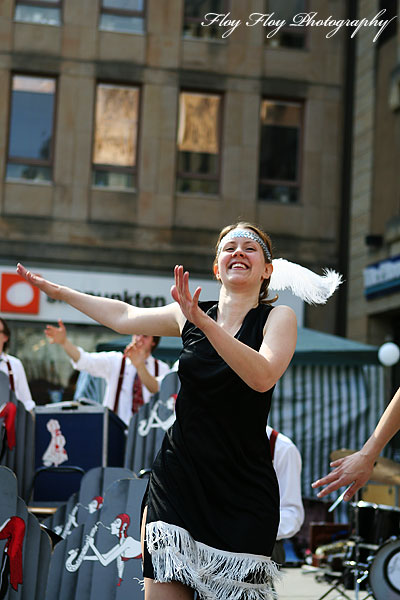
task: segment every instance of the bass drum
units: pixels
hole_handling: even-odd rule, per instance
[[[400,600],[400,539],[393,539],[381,546],[375,555],[369,571],[369,583],[376,600]]]
[[[400,508],[391,506],[377,504],[361,501],[350,503],[350,511],[349,515],[352,531],[355,533],[356,516],[358,516],[358,534],[362,539],[362,543],[373,544],[380,546],[393,536],[396,537],[400,536]]]

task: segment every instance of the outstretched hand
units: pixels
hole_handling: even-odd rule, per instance
[[[312,484],[313,489],[319,487],[326,485],[326,487],[318,493],[318,497],[323,497],[343,486],[352,485],[346,493],[343,500],[349,501],[357,491],[367,483],[371,476],[374,465],[374,459],[365,455],[360,451],[335,461],[329,464],[335,469],[330,473]]]
[[[183,266],[177,265],[174,269],[175,283],[171,289],[171,294],[174,300],[179,304],[183,314],[188,321],[201,328],[201,324],[205,321],[206,317],[205,313],[199,308],[198,304],[199,296],[201,292],[201,287],[197,287],[192,296],[189,290],[189,272],[183,270]]]
[[[130,359],[131,363],[137,368],[141,365],[145,363],[147,353],[142,341],[140,340],[135,340],[129,343],[125,348],[124,352],[124,356]]]
[[[37,287],[47,295],[52,298],[58,299],[61,287],[45,279],[39,275],[33,273],[25,268],[22,264],[18,263],[17,266],[17,273],[22,277],[29,283]]]
[[[51,325],[47,325],[44,332],[50,344],[54,344],[55,343],[60,345],[64,344],[67,338],[67,334],[66,329],[61,319],[58,320],[59,328]]]

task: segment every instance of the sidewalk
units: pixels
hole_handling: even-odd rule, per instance
[[[282,571],[282,581],[276,585],[278,596],[278,600],[318,600],[324,593],[328,591],[331,586],[325,583],[318,583],[315,577],[315,573],[306,571],[300,568],[287,568]],[[326,600],[338,600],[340,597],[340,593],[334,590],[326,598]],[[353,600],[355,597],[353,590],[346,590],[346,594]],[[361,600],[367,595],[367,591],[360,591],[360,600]]]

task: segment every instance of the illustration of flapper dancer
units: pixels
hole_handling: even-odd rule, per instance
[[[71,550],[65,565],[68,571],[73,572],[77,570],[84,560],[99,561],[102,566],[106,567],[115,560],[117,564],[118,580],[117,586],[121,586],[126,561],[133,559],[140,559],[142,555],[140,542],[128,535],[127,530],[130,524],[130,519],[129,515],[125,513],[120,513],[108,527],[104,526],[101,522],[96,523],[86,537],[85,542],[79,554],[79,549]],[[95,545],[94,538],[100,524],[110,531],[111,534],[119,537],[119,542],[115,545],[106,553],[101,553]],[[87,555],[89,548],[94,552],[94,555]]]
[[[102,496],[96,496],[89,502],[90,503],[86,506],[79,502],[76,503],[69,514],[65,524],[58,525],[54,527],[54,531],[59,535],[65,539],[71,532],[75,528],[79,526],[77,519],[77,514],[80,507],[85,510],[92,514],[99,510],[103,505],[104,500]]]
[[[2,419],[5,428],[7,445],[10,451],[14,448],[16,444],[15,423],[17,409],[16,405],[11,402],[6,402],[0,405],[0,419]]]
[[[175,412],[175,403],[177,394],[173,394],[166,401],[158,400],[154,405],[153,409],[152,409],[148,419],[142,419],[138,425],[138,434],[144,437],[148,435],[151,428],[160,428],[164,431],[166,431],[172,426],[176,419]],[[170,411],[170,415],[166,420],[162,420],[157,411],[163,406]]]
[[[48,467],[51,466],[58,466],[69,459],[64,447],[66,443],[65,437],[63,435],[58,420],[54,419],[50,419],[47,424],[47,428],[51,435],[51,439],[49,445],[42,458],[44,465]]]
[[[1,561],[0,578],[0,599],[5,598],[10,584],[15,591],[18,591],[18,585],[23,584],[23,574],[22,551],[25,532],[25,523],[23,519],[17,516],[12,516],[4,521],[0,526],[0,540],[6,539],[7,541],[3,552],[3,556]]]

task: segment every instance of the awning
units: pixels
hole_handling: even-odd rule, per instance
[[[378,347],[366,344],[345,338],[306,328],[299,328],[296,350],[291,364],[296,365],[322,365],[376,365],[380,364],[378,358]]]

